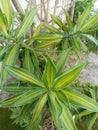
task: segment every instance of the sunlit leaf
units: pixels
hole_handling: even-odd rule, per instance
[[[40,79],[42,79],[42,75],[41,70],[39,66],[39,62],[40,63],[38,59],[37,55],[34,51],[31,56],[34,68],[34,72],[36,76]]]
[[[37,129],[38,127],[39,121],[40,123],[40,118],[39,118],[42,114],[44,106],[47,100],[47,94],[44,94],[38,101],[34,109],[33,115],[31,120],[30,121],[30,127],[34,129]]]
[[[28,104],[34,101],[40,97],[42,95],[44,95],[42,94],[46,92],[42,89],[34,89],[32,90],[26,91],[26,92],[20,95],[17,95],[5,100],[0,102],[0,107],[10,107],[8,106],[12,107],[16,107],[21,106],[25,104]]]
[[[39,86],[44,87],[43,83],[39,80],[32,74],[26,70],[21,68],[11,66],[7,66],[5,67],[8,72],[17,79],[21,81],[29,82],[33,84],[35,84]]]
[[[17,34],[17,38],[19,38],[26,34],[26,33],[32,24],[33,22],[34,17],[36,13],[36,9],[37,11],[36,7],[34,8],[29,12],[28,11],[28,15],[26,15],[26,16],[21,24],[19,31]]]
[[[70,112],[66,106],[63,106],[62,102],[60,102],[60,101],[56,95],[55,93],[51,93],[50,98],[52,109],[51,107],[51,112],[54,113],[52,111],[55,111],[55,115],[56,114],[54,118],[54,121],[57,123],[61,123],[61,127],[64,129],[67,128],[65,129],[72,130],[76,130],[76,127],[74,122],[72,118],[72,116]]]
[[[51,16],[53,21],[65,32],[67,31],[67,27],[64,25],[59,17],[52,15]]]
[[[77,21],[78,27],[79,28],[81,28],[83,24],[84,24],[87,19],[92,7],[92,5],[89,5],[87,9],[85,9],[85,10],[79,18],[78,16],[78,23]]]
[[[3,47],[2,48],[0,51],[0,58],[2,58],[4,54],[8,51],[10,50],[8,49],[10,49],[14,46],[12,45],[8,45]]]
[[[64,37],[62,35],[54,34],[50,35],[42,36],[38,36],[32,38],[35,40],[44,41],[50,41],[62,39]]]
[[[64,68],[66,61],[67,61],[70,50],[71,49],[67,49],[65,50],[61,53],[56,61],[56,64],[55,62],[58,72],[57,74],[60,74]]]
[[[31,58],[29,50],[25,50],[24,52],[23,61],[23,68],[27,70],[33,74],[34,73],[34,69]]]
[[[82,107],[83,108],[94,112],[98,112],[98,103],[96,101],[89,97],[77,91],[72,89],[73,88],[67,88],[62,91],[69,99],[69,101],[73,103],[73,104],[79,106],[77,107]]]
[[[77,65],[76,66],[71,68],[64,72],[59,76],[55,79],[54,84],[53,88],[54,87],[56,89],[61,89],[67,86],[73,82],[75,79],[76,81],[76,79],[79,75],[83,69],[86,65],[86,63],[82,63]]]
[[[61,33],[58,29],[53,26],[49,25],[45,23],[44,26],[49,30],[54,33]]]
[[[17,44],[13,45],[13,46],[10,50],[10,52],[6,53],[6,55],[3,62],[2,67],[2,81],[6,80],[8,77],[8,73],[5,69],[5,64],[8,65],[15,65],[17,61],[19,53],[19,44]]]
[[[82,26],[81,31],[86,31],[91,30],[89,29],[98,24],[98,15],[97,13],[94,17],[93,15],[91,19],[87,21],[88,22],[83,25],[85,26]]]
[[[43,80],[48,88],[51,88],[51,86],[54,80],[56,73],[57,72],[56,67],[52,60],[48,57],[47,56],[47,61],[45,67],[44,75],[43,76]]]
[[[4,35],[7,36],[8,36],[7,31],[6,21],[4,16],[0,8],[0,31],[3,32]]]
[[[81,35],[91,41],[97,45],[98,45],[98,40],[93,37],[92,35],[86,34],[81,34]]]
[[[8,25],[10,28],[12,21],[12,12],[10,0],[1,0],[4,12],[7,19]]]
[[[35,51],[37,49],[47,48],[46,47],[57,44],[58,43],[63,39],[61,38],[59,38],[59,39],[51,41],[52,40],[49,40],[45,42],[43,42],[39,44],[35,47]],[[50,39],[51,39],[51,38],[50,37]]]
[[[66,17],[67,25],[68,23],[68,29],[72,30],[74,26],[73,27],[73,23],[67,11],[68,10],[63,9],[64,13]]]
[[[13,93],[14,94],[18,94],[23,93],[29,90],[31,90],[37,87],[33,85],[34,86],[30,86],[26,84],[20,85],[20,86],[16,84],[9,84],[7,85],[2,86],[1,85],[0,90]]]

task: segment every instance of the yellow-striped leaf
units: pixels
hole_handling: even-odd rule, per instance
[[[42,79],[42,75],[41,70],[39,66],[39,61],[36,53],[34,51],[31,56],[32,57],[32,61],[34,68],[34,72],[36,76],[40,79]]]
[[[71,114],[67,107],[64,105],[62,103],[57,96],[56,93],[52,93],[54,92],[50,93],[49,98],[50,96],[50,104],[49,104],[51,107],[51,112],[54,118],[55,123],[57,124],[58,123],[59,124],[60,122],[61,127],[65,130],[65,128],[68,130],[76,130],[76,127]]]
[[[20,86],[19,86],[16,84],[8,84],[10,85],[5,85],[0,87],[0,90],[13,93],[14,94],[18,94],[23,93],[29,90],[31,90],[37,87],[36,85],[34,86],[33,87],[26,84],[24,84]]]
[[[53,41],[49,40],[45,42],[43,42],[39,44],[35,47],[35,51],[37,49],[47,48],[46,47],[57,44],[58,43],[63,39],[61,38],[57,39],[59,40],[51,40]]]
[[[0,31],[6,36],[8,36],[7,31],[7,27],[6,24],[7,26],[5,18],[0,8]]]
[[[80,43],[80,46],[83,51],[87,51],[88,49],[86,45],[85,46],[85,42],[84,44],[83,42],[79,37],[77,38],[79,45]]]
[[[64,37],[61,35],[54,34],[56,35],[51,34],[53,35],[40,36],[33,37],[34,40],[45,41],[50,41],[62,39]]]
[[[67,86],[73,82],[75,79],[76,81],[76,79],[79,75],[83,69],[86,65],[86,63],[82,63],[77,65],[76,66],[71,68],[68,70],[64,72],[62,73],[64,74],[62,74],[56,78],[54,82],[54,86],[52,86],[56,89],[61,89]]]
[[[34,8],[29,12],[28,11],[28,15],[26,15],[26,16],[21,24],[20,28],[17,35],[17,38],[19,38],[26,34],[26,33],[32,24],[33,22],[34,17],[36,13],[36,9],[37,11],[36,7]]]
[[[4,12],[7,19],[8,25],[10,28],[12,21],[12,13],[10,0],[1,0]]]
[[[92,113],[94,114],[90,116],[90,119],[88,119],[87,124],[87,126],[88,130],[92,130],[93,129],[93,125],[94,125],[98,118],[98,113]]]
[[[75,123],[71,114],[71,113],[67,107],[63,106],[63,112],[61,117],[61,121],[63,125],[64,130],[66,127],[67,129],[68,130],[77,130]]]
[[[40,33],[41,29],[44,24],[43,22],[39,24],[35,30],[31,39],[30,40],[29,45],[31,45],[33,43],[34,39],[33,37],[38,36]]]
[[[67,31],[67,27],[64,25],[59,17],[52,15],[51,16],[53,21],[65,32]]]
[[[78,23],[77,21],[78,28],[81,28],[83,24],[84,24],[87,19],[92,7],[92,5],[89,5],[87,9],[85,9],[85,10],[79,18],[78,16]]]
[[[32,75],[34,74],[32,74],[26,70],[21,68],[10,66],[5,65],[7,66],[5,67],[8,72],[17,79],[19,79],[21,81],[29,82],[33,84],[35,84],[39,86],[44,87],[42,82],[39,80],[34,76]]]
[[[63,9],[64,13],[66,17],[67,25],[68,23],[68,29],[72,30],[74,26],[73,27],[73,23],[67,11],[68,10]]]
[[[0,58],[2,58],[5,53],[10,50],[13,45],[9,45],[2,47],[2,49],[0,51]]]
[[[34,73],[34,69],[31,58],[29,50],[26,49],[24,52],[23,63],[23,68],[27,70],[33,74]]]
[[[68,97],[69,101],[73,103],[73,104],[78,106],[79,107],[83,107],[81,108],[87,109],[94,112],[98,112],[98,103],[96,101],[89,97],[77,91],[72,89],[73,88],[67,88],[61,91]]]
[[[54,33],[61,33],[58,29],[52,26],[45,23],[44,26],[49,30]]]
[[[30,121],[30,127],[33,129],[37,129],[39,124],[41,120],[40,121],[40,116],[42,116],[43,109],[47,100],[47,94],[44,94],[38,101],[36,105],[35,106],[32,118]]]
[[[58,60],[57,58],[55,65],[56,63],[57,71],[58,71],[57,74],[63,73],[62,72],[62,71],[64,67],[68,57],[70,50],[71,49],[67,49],[65,50],[59,55]]]
[[[30,90],[20,95],[17,95],[5,100],[0,102],[0,107],[10,107],[8,106],[13,107],[22,106],[22,105],[31,103],[41,96],[45,91],[42,89],[33,89],[35,90]]]
[[[6,55],[3,62],[2,67],[2,81],[5,81],[8,77],[8,73],[5,69],[5,64],[8,65],[15,65],[17,61],[19,53],[19,44],[17,44],[13,45],[13,46],[9,52],[7,53],[6,54]]]
[[[57,70],[55,65],[52,60],[48,57],[47,58],[47,62],[45,66],[45,71],[44,72],[43,79],[47,87],[47,88],[51,88],[51,86],[54,80]]]
[[[98,46],[98,40],[91,35],[87,34],[81,34],[81,35],[94,43]]]
[[[90,30],[93,26],[95,27],[98,23],[98,14],[96,14],[96,15],[91,18],[91,19],[87,21],[88,22],[83,25],[85,26],[82,26],[81,31],[86,31]]]

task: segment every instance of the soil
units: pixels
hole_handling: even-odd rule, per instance
[[[89,65],[85,68],[83,72],[80,76],[79,81],[82,83],[89,83],[93,85],[93,86],[98,85],[98,55],[97,55],[93,53],[88,54],[90,55],[85,55],[84,58],[85,56],[84,61],[88,61],[89,63]]]

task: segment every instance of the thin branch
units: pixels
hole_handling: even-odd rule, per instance
[[[24,14],[24,11],[19,2],[19,0],[12,0],[12,2],[17,11],[21,14]]]

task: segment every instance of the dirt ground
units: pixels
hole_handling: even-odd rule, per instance
[[[84,70],[79,79],[82,83],[88,83],[88,82],[92,84],[93,86],[98,85],[98,55],[97,55],[93,53],[88,54],[90,55],[85,55],[85,61],[88,61],[89,63],[89,64]]]

